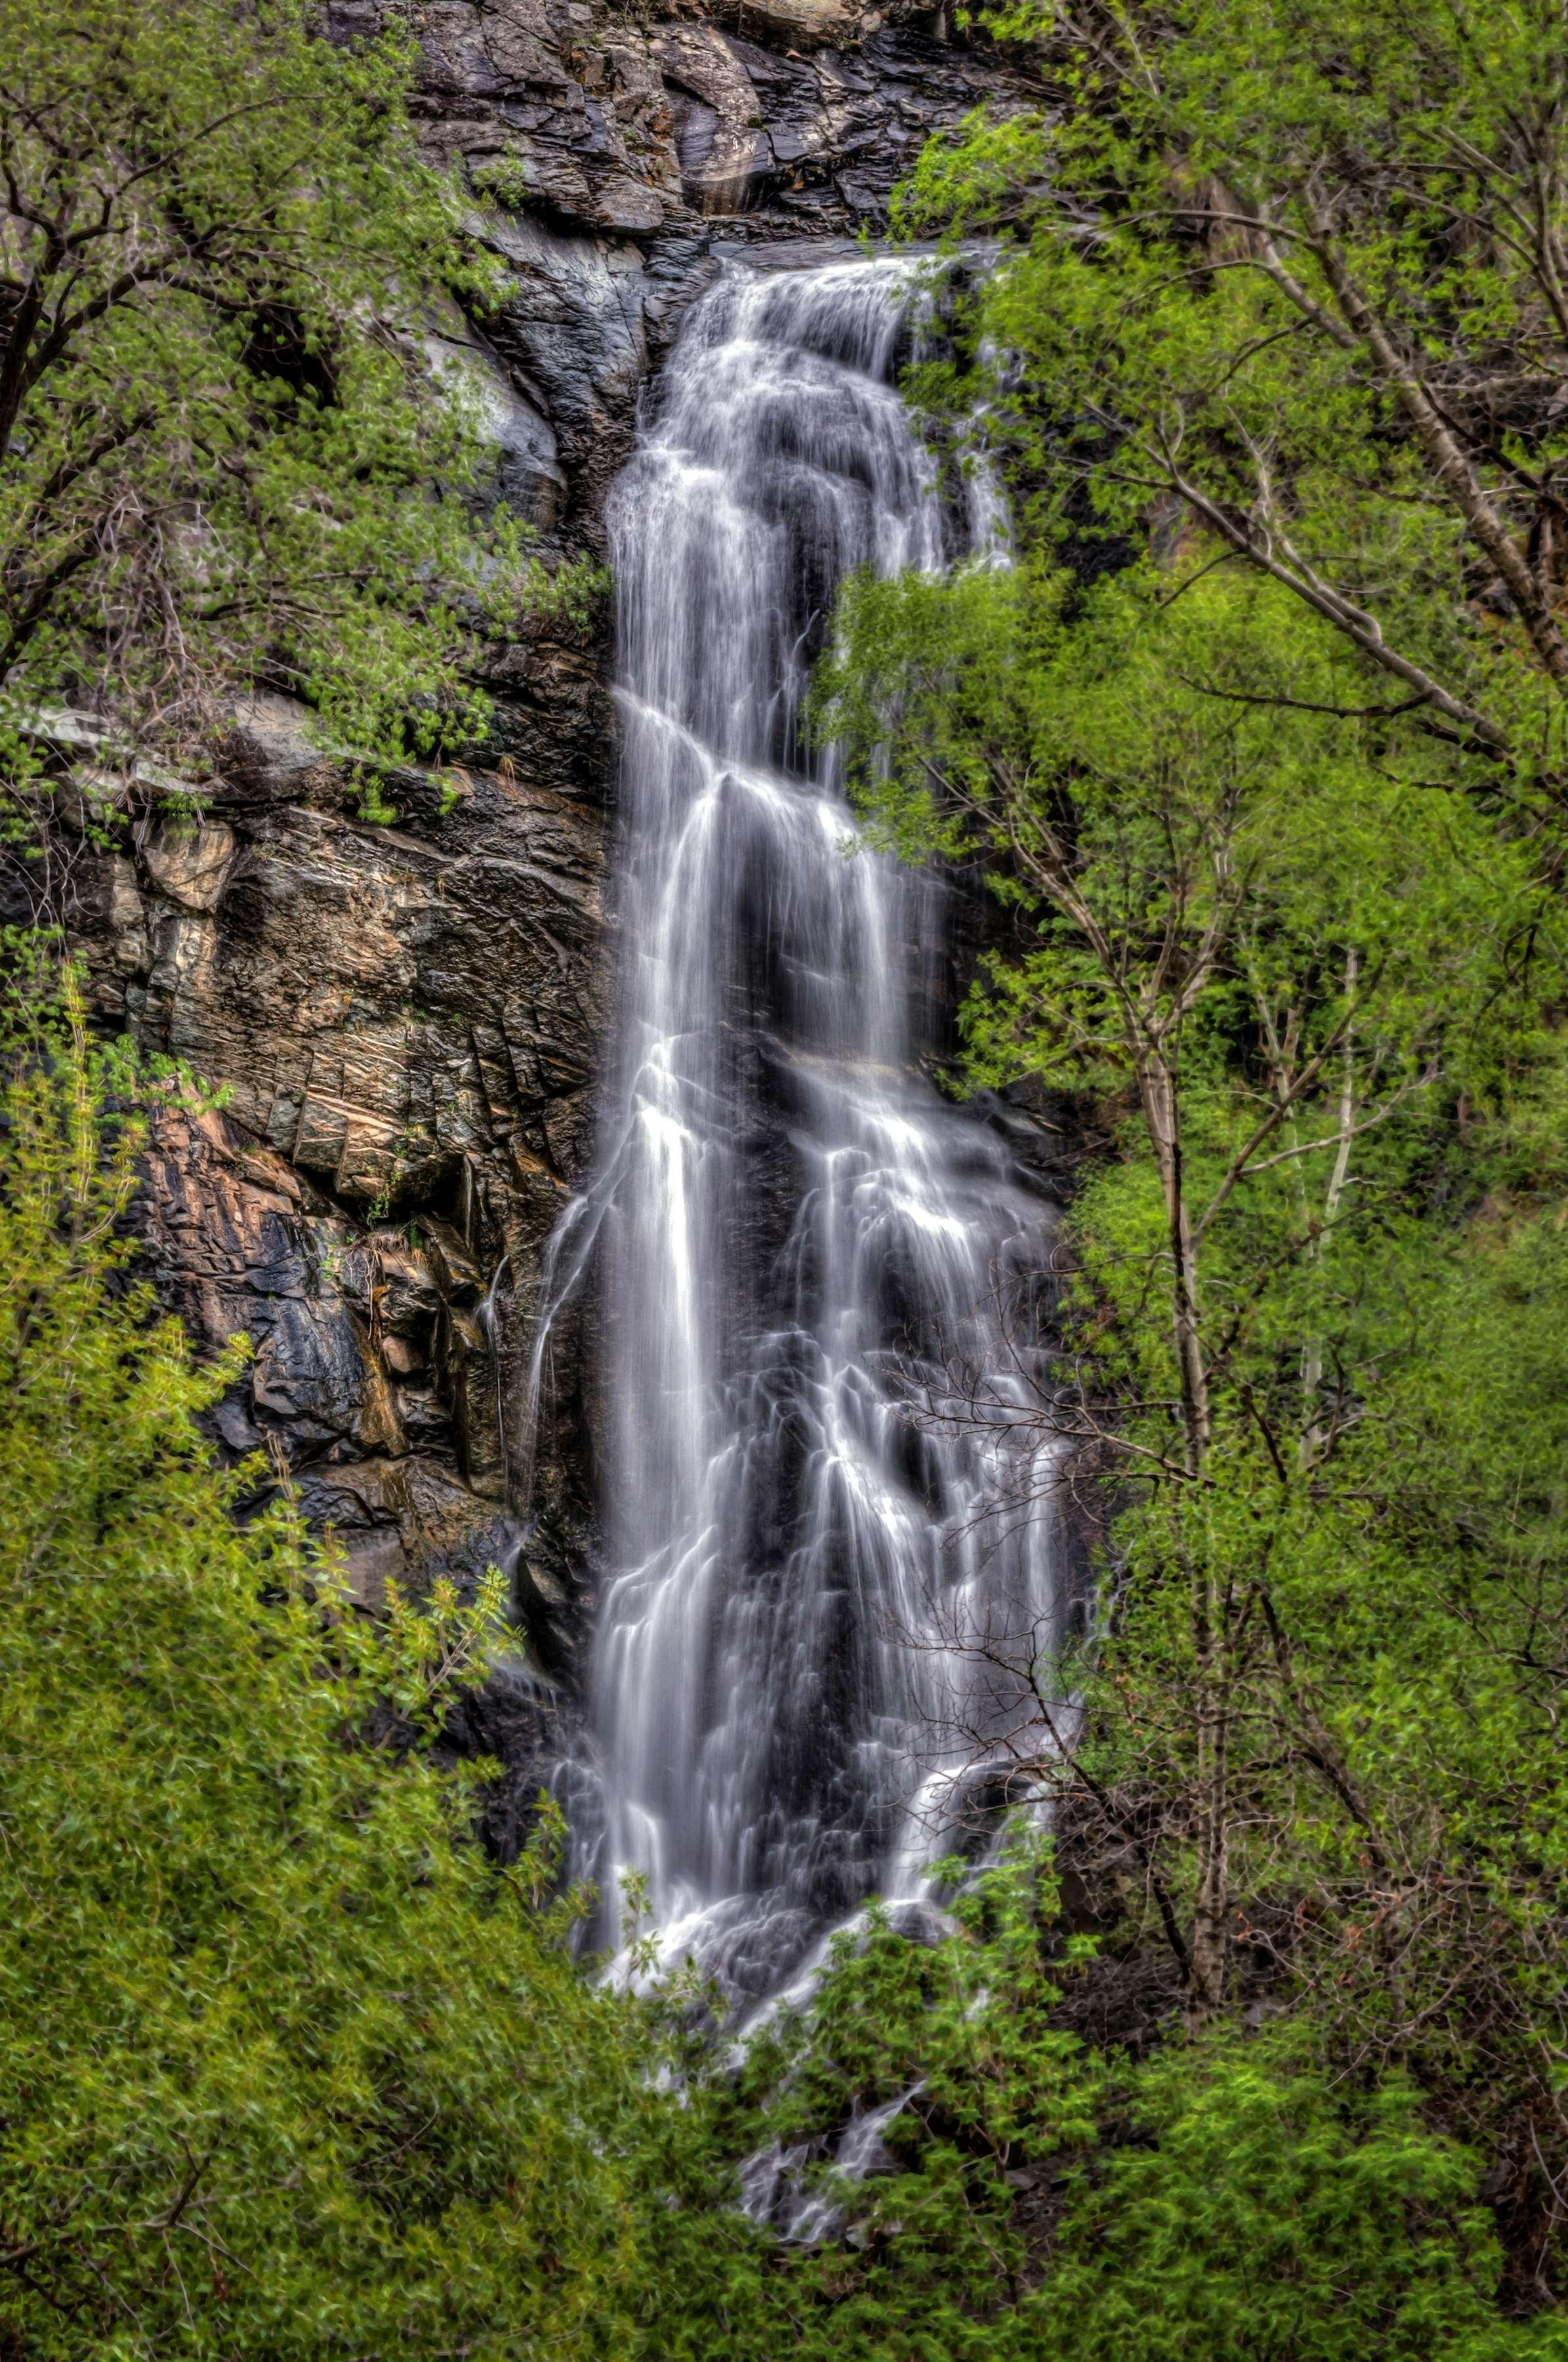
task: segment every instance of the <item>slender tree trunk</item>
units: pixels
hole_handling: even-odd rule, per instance
[[[1189,1476],[1198,1475],[1209,1447],[1210,1426],[1209,1387],[1201,1350],[1197,1263],[1184,1180],[1177,1096],[1174,1075],[1165,1058],[1152,1054],[1140,1062],[1140,1094],[1165,1198],[1168,1246],[1172,1265],[1172,1320],[1178,1374],[1185,1464]]]
[[[34,271],[11,312],[0,352],[0,458],[7,453],[28,387],[28,366],[34,336],[43,311],[43,274]]]
[[[1328,1236],[1338,1215],[1349,1175],[1350,1155],[1356,1112],[1354,1030],[1347,1031],[1343,1048],[1338,1120],[1338,1147],[1325,1200],[1322,1224],[1309,1250],[1309,1265],[1315,1278],[1320,1275]],[[1304,1470],[1311,1467],[1323,1449],[1324,1434],[1316,1407],[1322,1378],[1323,1357],[1321,1330],[1315,1318],[1303,1354],[1303,1425],[1298,1452],[1299,1464]],[[1345,989],[1347,1000],[1353,999],[1358,975],[1358,954],[1353,944],[1346,952]]]
[[[1208,1549],[1192,1571],[1194,1633],[1199,1643],[1198,1694],[1198,1880],[1194,1909],[1187,2015],[1195,2026],[1215,2014],[1223,2003],[1229,1944],[1229,1714],[1228,1643],[1222,1597]]]
[[[1321,215],[1308,202],[1315,252],[1347,321],[1363,342],[1406,416],[1437,479],[1453,501],[1475,542],[1485,553],[1507,589],[1549,675],[1560,685],[1568,687],[1568,646],[1541,585],[1506,522],[1487,496],[1473,467],[1416,370],[1406,362],[1373,306],[1353,277]]]
[[[1229,1644],[1227,1596],[1206,1544],[1196,1557],[1183,1537],[1189,1584],[1191,1634],[1196,1670],[1198,1871],[1188,1980],[1188,2022],[1200,2024],[1222,2005],[1229,1940]],[[1165,1192],[1171,1266],[1171,1313],[1178,1377],[1184,1465],[1190,1479],[1201,1476],[1211,1441],[1211,1403],[1202,1348],[1198,1262],[1185,1187],[1177,1087],[1171,1065],[1154,1051],[1139,1062],[1140,1094]],[[1182,1518],[1194,1511],[1190,1487]]]

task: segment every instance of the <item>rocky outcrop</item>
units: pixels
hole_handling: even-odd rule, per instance
[[[1006,104],[1025,86],[995,59],[955,49],[946,38],[946,8],[913,8],[904,0],[869,10],[850,0],[719,0],[646,16],[566,0],[429,0],[413,12],[421,44],[419,111],[432,157],[460,169],[477,200],[504,212],[641,241],[690,226],[692,217],[746,216],[750,235],[846,233],[885,215],[889,194],[932,132],[955,123],[981,101]],[[384,0],[330,0],[328,21],[343,38],[370,30],[384,14]]]
[[[142,1212],[152,1266],[204,1352],[246,1332],[252,1356],[215,1419],[227,1450],[263,1452],[343,1547],[359,1597],[373,1608],[387,1584],[505,1559],[512,1566],[528,1656],[503,1703],[512,1754],[580,1644],[591,1551],[578,1313],[557,1330],[538,1462],[543,1514],[525,1537],[512,1519],[523,1369],[544,1244],[588,1161],[606,978],[604,842],[614,742],[603,622],[543,618],[524,641],[490,657],[494,733],[455,799],[436,778],[412,768],[389,784],[397,819],[370,816],[286,700],[263,698],[240,714],[197,816],[145,781],[122,781],[120,844],[73,860],[74,922],[100,1014],[215,1086],[220,1105],[165,1120],[153,1145]],[[856,9],[848,0],[726,0],[653,19],[569,0],[399,0],[420,39],[420,136],[468,188],[473,229],[506,264],[508,301],[478,326],[456,313],[431,325],[432,349],[460,363],[480,393],[494,447],[492,493],[534,521],[547,563],[600,550],[604,491],[630,449],[640,388],[726,249],[831,240],[883,216],[890,190],[931,131],[1020,88],[995,61],[949,45],[938,13]],[[389,0],[328,0],[328,28],[343,39],[374,29]],[[102,757],[63,724],[55,749],[62,766]]]
[[[885,223],[891,192],[932,134],[955,125],[982,102],[1006,106],[1031,94],[997,58],[956,48],[945,38],[945,7],[862,9],[847,0],[722,0],[651,19],[571,0],[430,0],[414,13],[421,41],[420,124],[432,157],[458,173],[474,200],[473,230],[505,259],[514,292],[500,315],[469,337],[469,352],[490,373],[533,482],[536,517],[594,543],[605,485],[627,456],[638,389],[723,247],[826,240]],[[379,21],[385,0],[331,0],[330,20],[345,38]]]
[[[311,743],[304,713],[274,698],[244,711],[197,818],[131,806],[120,850],[89,869],[78,920],[97,1010],[218,1090],[216,1108],[160,1122],[140,1208],[150,1262],[200,1346],[211,1353],[244,1331],[253,1357],[215,1417],[221,1440],[236,1453],[263,1449],[293,1477],[313,1517],[339,1534],[359,1596],[374,1606],[389,1575],[406,1581],[506,1554],[509,1437],[500,1407],[515,1396],[541,1249],[590,1151],[591,1079],[602,1030],[604,712],[558,652],[534,667],[538,699],[554,685],[556,760],[525,784],[510,757],[468,773],[458,795],[414,769],[394,778],[395,823],[364,821],[349,787]]]

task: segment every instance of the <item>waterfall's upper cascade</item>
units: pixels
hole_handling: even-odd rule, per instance
[[[1055,1594],[1049,1525],[1018,1510],[1021,1451],[1005,1414],[1028,1377],[1007,1305],[1046,1262],[1050,1213],[991,1127],[943,1103],[914,1065],[943,941],[941,888],[851,845],[833,756],[801,745],[801,701],[837,585],[851,567],[936,568],[954,554],[955,528],[888,376],[912,299],[910,266],[874,259],[781,274],[732,266],[693,310],[662,383],[658,414],[612,499],[625,737],[620,875],[623,976],[599,1193],[607,1415],[602,1496],[612,1577],[601,1610],[591,1705],[605,1799],[600,1882],[638,1871],[671,1952],[691,1952],[743,1996],[776,1989],[820,1932],[875,1892],[911,1893],[939,1838],[943,1793],[1019,1710],[1017,1693],[954,1639],[1048,1620]],[[959,1368],[990,1407],[976,1420],[911,1420],[911,1396],[951,1403]],[[995,530],[982,500],[968,532]]]

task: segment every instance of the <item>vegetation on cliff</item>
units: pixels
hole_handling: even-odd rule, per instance
[[[133,1277],[117,1224],[135,1184],[138,1101],[160,1087],[118,1045],[89,1042],[69,972],[63,994],[28,994],[6,1036],[0,1166],[0,2340],[16,2356],[613,2355],[626,2349],[635,2275],[624,2150],[649,2105],[635,2079],[649,2055],[629,2003],[578,1973],[547,1824],[531,1853],[502,1871],[469,1838],[480,1768],[435,1769],[425,1746],[452,1696],[483,1675],[497,1641],[498,1596],[397,1606],[384,1628],[354,1614],[292,1507],[253,1466],[220,1475],[193,1422],[225,1387],[225,1369],[193,1370],[183,1335]]]
[[[27,723],[62,700],[94,710],[119,733],[192,756],[222,727],[226,699],[260,679],[293,683],[317,709],[335,745],[364,757],[428,753],[472,731],[482,712],[462,663],[473,627],[488,613],[515,618],[526,577],[521,534],[502,514],[482,524],[469,498],[482,474],[484,443],[470,382],[434,339],[458,291],[481,308],[490,290],[484,263],[462,239],[453,194],[417,157],[405,108],[412,48],[397,19],[376,42],[336,45],[313,34],[314,11],[295,0],[223,1],[3,0],[0,26],[0,716],[13,781]]]

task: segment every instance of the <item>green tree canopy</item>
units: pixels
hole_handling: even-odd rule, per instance
[[[572,1900],[556,1903],[549,1833],[510,1871],[494,1867],[470,1835],[482,1769],[438,1770],[427,1749],[454,1687],[485,1671],[502,1634],[498,1578],[465,1610],[445,1593],[379,1629],[348,1608],[290,1505],[254,1466],[221,1476],[193,1423],[231,1372],[193,1369],[182,1332],[131,1280],[118,1232],[140,1136],[141,1084],[122,1048],[93,1049],[67,991],[66,1021],[40,1012],[9,1032],[0,1133],[0,2344],[33,2357],[123,2356],[622,2356],[639,2292],[630,2157],[667,2105],[644,2089],[661,2055],[638,2004],[582,1975],[570,1949]]]
[[[1397,2063],[1502,2162],[1515,2271],[1534,2300],[1554,2286],[1568,2025],[1553,1968],[1565,1937],[1559,1738],[1568,1627],[1560,1420],[1562,1004],[1561,386],[1562,23],[1556,9],[1184,4],[1172,8],[1032,8],[992,22],[1032,43],[1051,101],[1032,121],[974,122],[923,160],[905,217],[958,248],[955,358],[915,373],[933,424],[960,447],[982,428],[1017,494],[1014,562],[849,589],[820,690],[822,727],[844,736],[872,833],[908,855],[977,858],[1011,914],[963,1015],[966,1079],[1066,1087],[1105,1146],[1081,1177],[1065,1232],[1062,1388],[1036,1409],[1107,1472],[1108,1539],[1090,1653],[1032,1667],[1043,1721],[1019,1768],[1058,1795],[1066,1838],[1133,1950],[1166,1949],[1199,2025],[1267,1993],[1301,2012],[1342,2061]]]
[[[1029,1],[986,22],[1030,44],[1050,96],[1043,111],[933,144],[905,196],[906,223],[963,239],[989,229],[999,241],[974,292],[969,348],[989,402],[989,425],[1025,458],[1037,527],[1088,540],[1105,560],[1153,533],[1178,575],[1223,558],[1263,571],[1331,626],[1362,660],[1344,706],[1417,716],[1432,762],[1502,767],[1512,793],[1559,792],[1568,652],[1560,609],[1568,556],[1568,441],[1559,397],[1568,342],[1563,263],[1568,193],[1568,30],[1553,0],[1466,7],[1452,0],[1369,0],[1349,11],[1319,0],[1182,0],[1173,7]]]
[[[469,501],[480,455],[472,393],[426,356],[434,307],[458,290],[482,304],[489,281],[461,244],[448,192],[416,157],[404,104],[413,48],[401,30],[356,47],[320,39],[304,1],[0,0],[0,693],[12,718],[64,694],[101,705],[123,726],[176,740],[200,736],[226,691],[271,671],[296,683],[349,752],[427,752],[474,726],[483,710],[462,677],[465,635],[483,608],[515,609],[521,584],[518,533],[502,520],[481,532]]]

